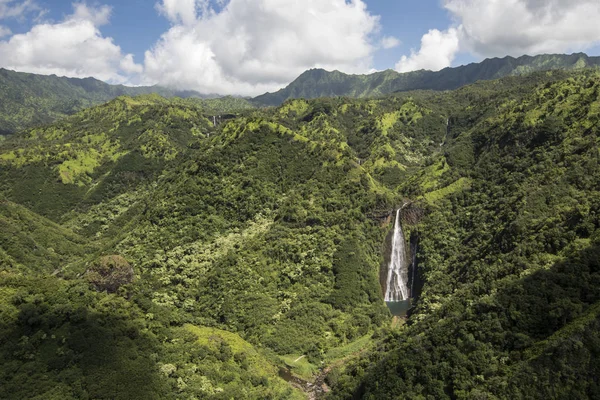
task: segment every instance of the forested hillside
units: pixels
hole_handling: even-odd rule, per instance
[[[148,87],[129,87],[121,85],[110,85],[93,78],[80,79],[52,76],[37,75],[12,71],[0,68],[0,136],[13,133],[25,129],[51,123],[59,119],[73,114],[86,108],[101,104],[120,96],[125,95],[133,96],[147,94],[156,94],[166,97],[199,98],[208,97],[192,91],[178,91],[158,86]],[[251,108],[250,104],[242,99],[228,98],[203,101],[197,100],[198,103],[215,106],[222,112],[227,112],[233,108]]]
[[[382,71],[367,75],[348,75],[338,71],[329,72],[321,69],[314,69],[306,72],[288,86],[274,93],[269,93],[256,97],[253,101],[258,104],[267,105],[279,105],[288,99],[297,98],[306,98],[310,99],[328,96],[345,96],[359,98],[378,96],[395,92],[415,90],[452,90],[482,80],[491,80],[509,76],[523,75],[539,71],[554,70],[574,70],[595,67],[600,67],[600,57],[590,57],[582,53],[569,55],[555,54],[551,55],[525,56],[517,58],[510,57],[487,59],[481,62],[452,68],[447,68],[437,71],[422,70],[405,73],[401,73],[391,70]]]
[[[327,398],[592,398],[598,395],[598,313],[600,297],[599,241],[600,179],[598,131],[600,120],[600,74],[592,69],[578,72],[555,71],[482,82],[451,92],[410,91],[369,99],[331,98],[287,101],[277,108],[236,110],[215,125],[205,104],[156,96],[120,97],[104,105],[87,109],[53,124],[24,131],[0,143],[0,357],[0,398],[74,399],[305,398],[298,382],[326,376]],[[392,214],[401,204],[409,204],[401,214],[405,229],[416,249],[420,285],[414,307],[406,321],[394,324],[382,298],[380,279]]]
[[[587,68],[596,68],[600,66],[600,57],[590,57],[582,53],[568,55],[553,55],[525,56],[517,58],[487,59],[481,62],[435,72],[422,70],[408,73],[399,73],[389,70],[366,75],[349,75],[336,71],[329,72],[319,69],[306,71],[287,87],[275,93],[267,93],[252,99],[245,99],[228,96],[208,95],[192,91],[179,91],[160,86],[144,87],[131,87],[120,85],[110,85],[93,78],[81,79],[39,75],[16,72],[0,68],[0,141],[7,134],[53,122],[89,107],[101,104],[123,95],[133,96],[149,94],[156,94],[168,98],[179,97],[188,99],[217,115],[226,114],[236,110],[268,106],[279,106],[286,100],[291,99],[345,96],[355,98],[374,97],[401,91],[420,90],[452,90],[479,81],[554,69],[567,70],[577,70]]]
[[[338,390],[331,398],[345,398],[352,395],[370,399],[404,398],[570,398],[597,398],[600,394],[597,378],[600,366],[598,333],[600,297],[600,190],[599,139],[600,126],[599,75],[595,73],[573,75],[567,79],[548,81],[540,75],[513,81],[521,86],[506,93],[480,91],[484,86],[475,86],[455,92],[448,99],[466,96],[474,103],[451,112],[448,136],[443,153],[433,157],[429,166],[401,185],[401,192],[425,207],[425,217],[411,228],[411,235],[419,237],[418,270],[425,284],[406,328],[389,336],[384,346],[388,353],[373,353],[370,363],[366,358],[337,378]]]

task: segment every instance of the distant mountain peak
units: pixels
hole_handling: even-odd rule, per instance
[[[59,77],[55,75],[40,75],[13,71],[0,67],[0,115],[0,134],[10,134],[30,127],[50,123],[60,118],[73,114],[82,109],[103,103],[123,95],[134,96],[155,93],[166,98],[175,97],[207,99],[221,97],[217,95],[204,95],[195,91],[179,91],[159,86],[145,87],[129,87],[121,85],[111,85],[92,77],[78,78]]]
[[[351,75],[336,71],[327,71],[321,68],[314,68],[306,71],[286,87],[274,93],[267,93],[253,99],[257,103],[263,105],[278,105],[291,98],[313,98],[333,96],[367,97],[402,91],[417,90],[451,90],[481,80],[491,80],[513,75],[520,75],[538,71],[556,69],[570,70],[591,67],[600,67],[600,57],[591,57],[584,53],[575,53],[570,55],[560,54],[545,54],[534,56],[524,55],[517,58],[510,56],[489,58],[477,63],[473,63],[457,67],[448,67],[436,72],[425,70],[414,71],[406,73],[399,73],[390,69],[369,74],[359,75]]]

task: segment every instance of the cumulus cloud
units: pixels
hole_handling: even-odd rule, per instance
[[[143,66],[135,63],[134,58],[132,54],[127,54],[121,59],[120,64],[120,69],[126,73],[129,74],[141,74],[144,70]]]
[[[196,22],[197,14],[197,0],[163,0],[162,4],[157,2],[156,7],[160,14],[161,14],[168,18],[172,23],[177,24],[192,25]]]
[[[381,42],[381,46],[385,49],[391,49],[399,46],[402,42],[398,39],[394,37],[388,36],[386,36],[382,38]]]
[[[0,19],[9,18],[22,18],[27,14],[33,12],[40,11],[41,9],[35,1],[31,0],[20,1],[10,0],[0,0]]]
[[[92,23],[96,26],[101,26],[106,24],[109,22],[112,11],[112,7],[105,5],[98,7],[91,7],[84,3],[73,3],[74,13],[68,17],[69,20],[80,21],[88,21]]]
[[[7,40],[0,42],[0,66],[20,71],[43,74],[53,74],[72,77],[84,77],[93,76],[102,80],[114,83],[124,83],[128,81],[128,77],[124,73],[140,72],[141,66],[136,66],[131,55],[123,55],[119,46],[114,44],[112,38],[103,37],[98,27],[108,22],[110,9],[105,6],[97,8],[89,7],[84,4],[74,4],[74,13],[68,17],[62,22],[54,24],[46,23],[36,25],[27,33],[14,35]]]
[[[421,38],[421,48],[417,51],[412,51],[410,56],[403,56],[395,67],[398,72],[405,72],[423,69],[437,71],[450,66],[456,55],[459,49],[459,35],[456,29],[452,28],[443,32],[436,29],[431,30]]]
[[[11,34],[11,30],[8,28],[4,26],[0,25],[0,38],[7,36]]]
[[[459,51],[469,52],[474,55],[484,57],[520,56],[525,54],[534,55],[545,53],[562,53],[585,50],[600,44],[600,0],[443,0],[443,5],[450,13],[455,21],[454,26],[443,32],[432,30],[423,36],[420,50],[412,52],[411,56],[403,56],[396,66],[397,70],[404,72],[422,68],[436,70],[450,66]]]
[[[444,7],[449,10],[460,25],[461,42],[467,50],[485,57],[510,55],[519,56],[524,54],[559,53],[584,50],[600,43],[600,1],[596,0],[491,0],[487,1],[471,0],[444,0]]]
[[[367,72],[372,64],[372,55],[377,46],[373,45],[373,38],[379,30],[379,19],[369,13],[365,4],[362,0],[245,0],[231,0],[216,11],[209,7],[207,0],[164,0],[157,7],[174,25],[163,35],[153,48],[145,53],[145,74],[149,82],[156,82],[180,88],[193,89],[208,93],[238,94],[251,95],[278,88],[288,83],[308,68],[317,67],[342,70],[346,72]]]

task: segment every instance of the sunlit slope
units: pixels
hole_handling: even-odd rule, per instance
[[[0,144],[0,160],[2,180],[1,189],[11,199],[37,212],[55,219],[84,203],[94,204],[123,193],[133,191],[141,184],[147,184],[184,151],[189,143],[198,136],[207,135],[213,128],[200,107],[187,104],[178,104],[156,96],[133,98],[122,97],[102,106],[83,111],[54,125],[34,129],[15,136]]]
[[[597,398],[598,340],[593,330],[597,323],[597,305],[600,300],[600,266],[598,262],[600,230],[600,161],[599,144],[600,114],[600,79],[597,73],[571,74],[558,80],[537,80],[541,75],[530,77],[535,86],[495,94],[496,107],[487,110],[475,104],[455,111],[450,118],[449,133],[441,153],[402,186],[402,192],[422,207],[423,219],[408,228],[412,237],[419,237],[418,264],[423,287],[408,326],[388,342],[388,354],[373,354],[372,363],[376,365],[358,381],[344,378],[333,398],[344,398],[350,393],[373,399],[404,397],[464,398]],[[348,368],[348,378],[366,366]],[[453,92],[467,94],[477,85]]]
[[[44,398],[119,398],[110,385],[125,370],[134,371],[131,380],[119,380],[124,398],[288,398],[298,393],[277,377],[277,366],[301,359],[303,377],[332,364],[335,368],[326,381],[333,389],[330,398],[382,398],[432,396],[436,398],[511,397],[559,394],[594,397],[595,343],[593,339],[598,298],[598,125],[600,80],[594,71],[561,71],[477,83],[452,92],[410,92],[373,99],[334,98],[287,101],[279,107],[236,112],[214,123],[206,109],[183,100],[167,100],[154,96],[122,97],[49,126],[20,133],[0,144],[0,166],[4,227],[0,303],[3,357],[9,367],[0,370],[1,387],[27,399],[23,388],[43,380],[35,395]],[[389,216],[402,204],[409,203],[402,215],[408,239],[417,239],[420,286],[415,309],[403,329],[389,331],[391,317],[384,305],[379,281],[390,226]],[[345,366],[333,354],[349,354],[361,360]],[[536,375],[539,385],[524,391],[524,375]],[[571,353],[586,357],[579,367]],[[105,345],[117,351],[101,352]]]
[[[120,96],[133,96],[155,94],[168,98],[176,97],[189,98],[192,103],[200,104],[218,114],[252,107],[249,102],[243,99],[230,97],[216,98],[191,91],[178,91],[158,86],[146,87],[129,87],[121,85],[110,85],[93,78],[87,78],[83,79],[41,75],[17,72],[0,68],[0,135],[6,135],[30,128],[45,125],[74,114],[84,109],[110,101]]]

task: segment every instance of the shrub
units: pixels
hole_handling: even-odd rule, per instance
[[[134,272],[132,266],[122,257],[118,255],[112,255],[108,256],[104,256],[99,259],[87,270],[86,275],[87,279],[97,291],[105,291],[109,293],[115,293],[121,286],[132,282],[134,277]]]

